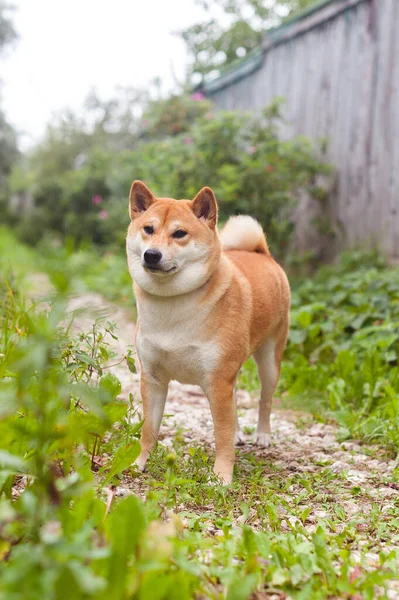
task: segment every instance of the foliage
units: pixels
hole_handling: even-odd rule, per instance
[[[142,179],[157,195],[192,198],[204,184],[214,187],[220,206],[222,220],[235,213],[249,212],[264,225],[276,255],[281,257],[286,253],[293,228],[293,210],[303,190],[319,198],[321,190],[318,176],[329,172],[329,168],[321,159],[321,154],[304,137],[282,142],[279,135],[281,121],[279,100],[259,115],[222,111],[213,113],[201,98],[171,98],[169,103],[153,105],[153,121],[147,120],[148,133],[161,139],[136,142],[134,149],[115,152],[109,147],[97,145],[96,136],[86,133],[80,122],[72,117],[58,128],[50,129],[47,139],[31,156],[29,172],[21,177],[14,171],[13,183],[15,187],[26,185],[33,191],[35,208],[24,215],[18,224],[20,237],[26,242],[36,243],[48,232],[58,233],[64,238],[73,238],[78,246],[83,242],[122,247],[128,222],[127,198],[132,179]],[[173,123],[183,133],[161,137],[170,127],[168,112],[171,107],[181,116]]]
[[[60,325],[60,319],[64,317],[64,299],[61,293],[57,296],[48,315],[28,307],[10,279],[1,288],[0,375],[1,384],[0,451],[0,511],[1,515],[0,544],[3,561],[0,566],[1,597],[30,598],[61,598],[66,594],[81,599],[105,589],[104,580],[85,564],[88,560],[102,563],[108,556],[107,568],[117,570],[115,554],[120,554],[124,548],[104,550],[100,537],[107,535],[111,540],[121,533],[117,527],[108,534],[108,527],[116,523],[118,511],[105,524],[106,508],[96,494],[97,486],[107,485],[137,457],[140,444],[135,438],[140,425],[132,426],[126,418],[128,405],[116,399],[121,386],[116,377],[106,372],[106,364],[111,357],[107,336],[114,336],[112,326],[94,323],[91,331],[72,340]],[[96,483],[93,478],[93,470],[98,472]],[[97,463],[101,452],[101,469]],[[96,528],[97,539],[92,538]],[[68,590],[62,588],[66,581]]]
[[[355,437],[384,444],[397,451],[399,444],[399,370],[398,366],[399,348],[399,269],[386,269],[382,260],[376,256],[359,253],[342,254],[338,265],[323,268],[314,276],[296,285],[293,289],[290,332],[279,389],[284,394],[285,404],[311,410],[321,418],[332,416],[340,425],[339,436],[343,439]],[[260,386],[254,373],[253,363],[248,363],[244,370],[242,382],[256,389]]]
[[[200,115],[208,110],[209,103],[189,98],[173,97],[164,101],[153,101],[150,105],[145,93],[122,89],[112,101],[102,102],[94,93],[87,99],[85,115],[79,116],[68,111],[62,114],[49,126],[44,140],[29,155],[25,161],[19,163],[14,169],[10,178],[11,191],[18,195],[28,191],[33,196],[34,207],[18,216],[9,215],[9,223],[17,226],[21,239],[34,245],[48,232],[58,233],[64,238],[74,238],[78,246],[83,240],[108,245],[126,229],[126,200],[131,181],[123,192],[122,198],[115,199],[111,206],[106,206],[106,202],[113,194],[112,184],[117,177],[117,156],[133,147],[137,147],[140,139],[145,139],[149,136],[158,137],[168,133],[171,114],[175,133],[181,133]],[[147,110],[142,120],[134,116],[136,110],[143,111],[146,105]]]
[[[146,139],[155,139],[182,134],[188,131],[195,121],[204,116],[211,108],[211,103],[205,100],[202,95],[197,93],[191,96],[185,95],[172,95],[168,98],[150,102],[144,113],[142,122],[143,128],[143,132],[142,137]]]
[[[11,126],[7,121],[2,111],[0,109],[0,201],[5,201],[5,194],[7,190],[7,179],[10,172],[19,155],[18,153],[16,136],[15,132]]]
[[[133,172],[135,178],[142,179],[156,194],[182,198],[192,198],[203,185],[210,185],[214,188],[219,204],[221,220],[225,220],[232,214],[249,213],[259,220],[264,226],[276,256],[283,257],[289,247],[290,236],[294,228],[293,219],[293,209],[304,189],[311,194],[320,190],[318,175],[329,173],[330,169],[319,157],[309,141],[303,138],[281,141],[279,135],[281,119],[277,101],[259,116],[227,111],[207,114],[196,123],[184,137],[168,138],[159,143],[155,142],[144,145],[136,152],[123,154],[117,168],[119,181],[114,189],[115,197],[122,198],[131,181]]]
[[[0,273],[12,273],[13,279],[18,284],[27,272],[31,275],[25,280],[24,285],[28,293],[34,293],[35,279],[40,271],[45,273],[41,278],[41,295],[45,296],[52,282],[59,288],[76,295],[90,291],[95,292],[112,301],[117,301],[119,305],[131,310],[132,318],[134,314],[131,277],[126,266],[126,260],[124,249],[116,251],[108,251],[100,255],[98,251],[88,246],[81,246],[77,248],[73,240],[67,240],[64,246],[55,243],[53,239],[44,238],[38,247],[34,249],[19,242],[9,229],[0,228]]]
[[[271,2],[264,0],[196,0],[205,11],[207,19],[195,24],[178,33],[185,42],[189,58],[188,79],[196,84],[200,84],[208,74],[217,74],[220,70],[246,55],[260,46],[267,29],[280,23],[283,18],[290,17],[299,11],[316,3],[316,0],[275,0]]]
[[[88,332],[73,336],[64,315],[65,289],[73,288],[67,277],[78,268],[67,253],[57,269],[65,273],[49,309],[32,306],[24,297],[26,278],[36,263],[35,252],[14,243],[14,261],[2,260],[0,267],[2,285],[0,307],[0,599],[99,599],[186,600],[197,598],[244,600],[275,595],[322,600],[329,598],[384,598],[386,584],[397,579],[398,552],[387,547],[376,556],[373,568],[368,561],[375,544],[398,538],[398,509],[394,501],[383,514],[375,501],[366,517],[351,517],[345,502],[360,493],[360,488],[349,484],[343,475],[334,473],[327,465],[298,472],[283,470],[277,461],[247,453],[239,453],[236,477],[232,491],[219,487],[211,475],[212,461],[206,446],[188,443],[177,431],[172,450],[159,445],[149,464],[150,475],[140,475],[140,487],[130,465],[137,453],[140,424],[130,406],[119,401],[120,385],[116,378],[107,374],[107,363],[113,357],[108,342],[115,332],[108,323],[95,323]],[[380,296],[372,305],[388,316],[395,291],[389,287],[389,277],[379,262],[356,277],[365,280],[360,293]],[[322,287],[335,279],[331,296],[339,292],[334,287],[341,279],[350,299],[354,293],[348,263],[318,275],[311,289],[300,289],[296,298],[305,302],[311,293],[322,294]],[[127,480],[133,488],[146,490],[145,502],[132,493],[119,497]],[[315,502],[324,511],[311,530],[308,519]],[[304,330],[303,317],[294,313],[294,331]],[[10,245],[9,233],[0,235],[0,248]],[[294,358],[295,333],[288,352],[289,361]],[[344,311],[344,302],[333,302],[334,310]],[[342,327],[338,315],[333,325]],[[50,272],[57,270],[52,262]]]
[[[111,301],[115,300],[121,305],[128,307],[132,305],[132,282],[130,274],[126,266],[126,258],[124,248],[114,250],[110,249],[101,254],[90,246],[82,245],[77,248],[73,240],[68,240],[65,245],[55,245],[53,240],[45,238],[38,248],[38,257],[41,266],[50,276],[52,280],[60,281],[60,264],[64,265],[61,277],[66,278],[66,283],[72,286],[73,293],[81,293],[89,290],[100,294]]]

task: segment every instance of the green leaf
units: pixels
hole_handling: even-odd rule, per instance
[[[102,357],[104,361],[108,361],[109,359],[109,354],[105,347],[104,346],[100,346],[99,350]]]
[[[302,523],[305,523],[306,520],[309,515],[311,510],[310,507],[306,507],[303,511],[300,516]]]
[[[134,359],[131,355],[127,355],[129,356],[126,356],[126,361],[130,372],[135,374],[137,372]]]
[[[97,369],[98,366],[95,360],[91,357],[85,352],[79,351],[81,352],[76,352],[75,355],[76,359]]]
[[[227,600],[246,600],[251,597],[251,595],[255,588],[257,583],[258,577],[254,572],[253,574],[245,575],[245,577],[240,576],[236,575],[229,586],[227,594]]]
[[[131,466],[140,453],[141,446],[139,440],[133,439],[131,443],[118,449],[113,458],[110,467],[108,464],[100,469],[99,474],[103,473],[109,467],[109,471],[101,485],[107,485],[111,482],[112,478],[118,475]]]
[[[301,581],[305,581],[308,577],[308,573],[306,573],[300,564],[295,564],[291,567],[290,571],[291,581],[293,585],[293,586],[297,586]]]
[[[312,320],[312,316],[310,312],[311,311],[306,310],[302,310],[297,317],[297,321],[299,325],[303,328],[305,328],[309,326]]]
[[[286,572],[283,568],[278,568],[272,572],[271,582],[273,586],[280,586],[284,584],[289,580],[288,576]]]
[[[307,336],[307,331],[303,329],[304,330],[299,330],[291,329],[290,333],[289,334],[289,339],[291,343],[296,344],[301,344],[306,340]]]
[[[102,376],[99,381],[99,388],[108,392],[113,399],[116,399],[121,392],[122,388],[121,384],[119,380],[115,375],[111,373],[106,373],[108,374]]]
[[[0,468],[10,471],[22,473],[25,472],[27,467],[25,461],[19,457],[12,454],[4,450],[0,450]]]
[[[109,562],[108,577],[108,586],[103,598],[112,599],[118,600],[127,597],[125,587],[129,571],[127,567],[130,556],[134,554],[141,535],[145,527],[145,519],[142,505],[135,496],[130,496],[118,503],[108,518],[106,524],[106,529],[112,546],[112,550]]]

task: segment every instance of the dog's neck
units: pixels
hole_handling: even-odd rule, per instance
[[[206,303],[212,305],[220,299],[226,292],[232,279],[234,267],[231,262],[221,250],[210,258],[207,271],[207,276],[205,280],[200,282],[197,288],[185,293],[169,295],[164,295],[152,294],[143,290],[136,283],[134,287],[138,307],[140,312],[140,305],[144,302],[157,305],[163,304],[167,310],[176,305],[183,304],[186,306],[192,303],[193,307]]]

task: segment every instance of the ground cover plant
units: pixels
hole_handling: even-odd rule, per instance
[[[91,320],[83,332],[68,312],[69,293],[85,294],[77,262],[65,253],[56,269],[56,257],[42,259],[4,232],[0,237],[1,256],[0,349],[0,599],[39,598],[183,599],[384,598],[396,598],[399,551],[399,486],[396,465],[397,350],[398,271],[386,268],[379,259],[351,254],[336,265],[295,286],[293,295],[292,332],[278,395],[284,406],[301,407],[301,412],[277,411],[274,420],[274,446],[269,450],[258,450],[249,443],[256,408],[239,403],[239,415],[244,432],[244,444],[238,451],[235,480],[231,489],[221,488],[211,475],[213,456],[206,401],[181,392],[184,403],[172,400],[170,415],[165,414],[164,436],[150,462],[147,474],[140,475],[130,466],[139,449],[140,414],[134,373],[134,355],[118,350],[118,339],[125,335],[125,321]],[[257,385],[249,365],[241,376],[242,393],[249,403]],[[42,289],[43,277],[31,278],[38,263],[47,274],[48,288]],[[40,301],[35,287],[39,281],[46,303]]]
[[[316,275],[293,285],[290,336],[285,356],[279,390],[285,399],[285,404],[312,411],[321,418],[333,417],[340,425],[339,434],[342,439],[353,437],[361,438],[367,441],[379,441],[391,447],[394,453],[399,447],[399,371],[398,366],[399,344],[399,270],[386,268],[384,260],[376,255],[358,252],[341,255],[335,266],[321,268]],[[254,365],[249,362],[242,375],[242,384],[257,389],[258,385]]]

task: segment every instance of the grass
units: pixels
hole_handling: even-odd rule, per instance
[[[105,252],[82,245],[77,250],[71,240],[63,246],[51,239],[44,239],[35,249],[19,242],[10,230],[0,227],[0,270],[6,276],[11,276],[18,279],[24,278],[26,289],[32,288],[32,280],[35,274],[44,272],[57,289],[70,293],[79,294],[89,291],[95,292],[129,310],[134,310],[134,301],[132,293],[132,281],[126,266],[125,249],[123,247]]]
[[[295,419],[299,438],[276,433],[279,444],[266,453],[247,444],[238,451],[233,487],[222,488],[212,474],[213,454],[207,444],[187,443],[183,432],[176,431],[171,449],[159,444],[149,463],[148,474],[139,474],[130,466],[139,450],[140,427],[133,397],[129,405],[119,400],[120,382],[107,368],[115,332],[110,324],[98,322],[87,332],[75,336],[64,325],[66,294],[92,288],[124,303],[128,288],[120,257],[96,257],[93,251],[70,252],[61,248],[43,257],[17,243],[9,233],[0,233],[2,287],[0,303],[0,599],[164,599],[263,600],[268,598],[331,599],[385,598],[396,587],[399,556],[399,474],[392,461],[397,449],[397,336],[399,276],[374,258],[361,256],[344,256],[340,264],[296,285],[293,294],[292,331],[278,393],[284,406],[300,406],[313,410],[316,420],[337,423],[341,444],[334,441],[328,446],[311,429],[317,425],[311,416]],[[29,292],[29,273],[45,270],[58,291],[47,314],[24,299]],[[255,394],[257,380],[253,363],[247,363],[240,377],[240,385]],[[361,447],[348,441],[358,437]],[[133,357],[126,357],[132,370]]]

